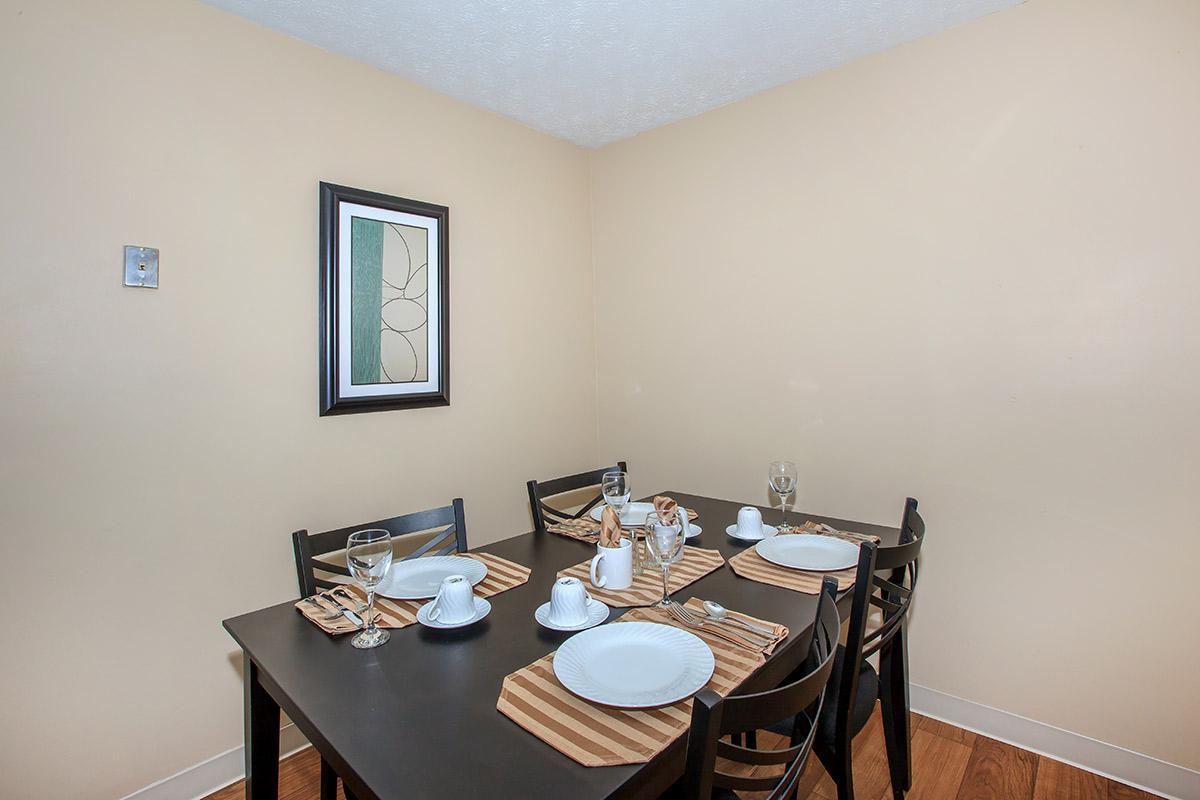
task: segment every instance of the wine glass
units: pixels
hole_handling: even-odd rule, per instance
[[[374,648],[388,641],[390,635],[388,631],[376,627],[374,615],[375,589],[388,573],[393,559],[393,551],[390,532],[382,529],[368,529],[352,533],[347,540],[347,564],[352,576],[363,588],[367,594],[366,628],[353,638],[351,644],[358,649]]]
[[[669,585],[669,570],[670,564],[682,558],[684,545],[686,538],[680,524],[663,525],[656,512],[647,515],[644,526],[645,538],[650,562],[661,567],[663,579],[663,597],[658,604],[661,608],[670,606]]]
[[[782,512],[782,521],[778,532],[783,533],[791,531],[792,527],[788,524],[786,516],[789,501],[796,490],[798,477],[796,463],[789,461],[775,461],[770,464],[768,476],[771,489],[779,496]]]
[[[628,473],[623,471],[611,471],[603,474],[601,485],[603,498],[608,505],[613,508],[619,519],[631,496]]]

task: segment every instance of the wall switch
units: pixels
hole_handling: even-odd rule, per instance
[[[158,288],[159,249],[155,248],[135,246],[124,246],[124,282],[125,286],[148,288]]]

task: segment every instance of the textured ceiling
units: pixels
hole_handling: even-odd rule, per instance
[[[370,64],[581,145],[597,146],[702,112],[786,82],[1013,5],[1021,0],[204,0],[212,5]]]

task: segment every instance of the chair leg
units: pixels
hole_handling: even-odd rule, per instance
[[[333,769],[323,757],[320,762],[320,800],[336,800],[337,776]]]
[[[885,741],[894,800],[903,800],[904,792],[910,789],[912,780],[910,715],[905,640],[905,631],[901,629],[886,648],[880,654],[880,690],[881,712]]]
[[[834,751],[822,747],[814,749],[822,765],[827,771],[837,787],[838,800],[854,800],[854,796],[851,747],[850,742],[845,742],[843,746]]]
[[[342,786],[343,792],[346,800],[358,800],[354,794],[343,780]]]

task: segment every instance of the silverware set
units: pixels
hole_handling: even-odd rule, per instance
[[[749,624],[735,625],[742,622],[723,615],[719,618],[705,613],[699,613],[673,601],[667,609],[671,616],[688,627],[704,630],[733,644],[760,652],[771,643],[774,637],[769,637],[750,628]]]
[[[358,626],[363,625],[363,620],[358,614],[366,610],[367,606],[359,601],[348,590],[336,588],[330,592],[304,598],[304,602],[311,604],[322,612],[322,619],[327,621],[343,616]]]

